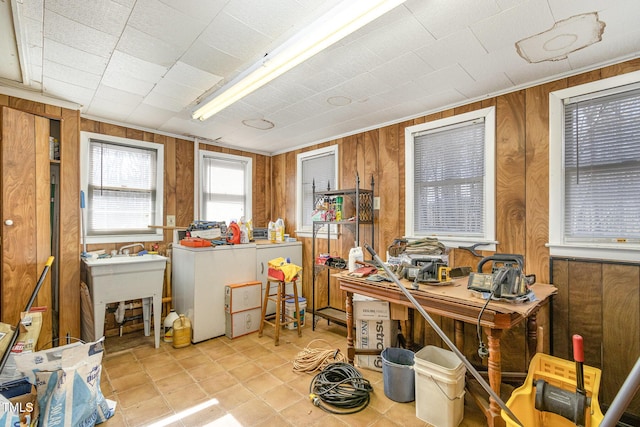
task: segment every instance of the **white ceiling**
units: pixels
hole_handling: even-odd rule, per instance
[[[640,57],[640,0],[410,0],[206,121],[191,120],[191,113],[198,102],[246,69],[320,13],[339,1],[287,0],[0,0],[0,88],[27,88],[33,96],[42,95],[52,103],[65,101],[77,104],[85,117],[171,134],[215,140],[218,144],[256,152],[276,153],[395,122],[631,58]],[[517,52],[516,43],[524,39],[541,48],[527,57],[559,56],[563,59],[529,62]],[[596,13],[602,33],[581,29],[578,15]],[[265,119],[276,126],[263,131],[242,124]],[[333,96],[350,104],[333,106],[327,100]],[[562,48],[575,39],[569,50],[580,48],[563,56]],[[12,43],[12,21],[18,44]]]

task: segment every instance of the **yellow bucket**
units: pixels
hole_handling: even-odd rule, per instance
[[[506,405],[526,427],[540,427],[549,426],[566,427],[575,426],[575,424],[559,415],[548,412],[542,412],[535,409],[535,389],[533,385],[536,380],[541,379],[556,387],[570,391],[576,391],[576,368],[575,363],[538,352],[531,360],[528,374],[523,385],[514,390]],[[584,385],[587,397],[591,397],[591,405],[585,420],[586,427],[594,427],[599,425],[603,419],[603,415],[599,406],[598,397],[601,375],[601,369],[584,365]],[[514,427],[518,425],[502,410],[501,415],[507,427]]]
[[[184,314],[180,314],[178,319],[175,320],[173,324],[173,348],[181,348],[189,346],[191,342],[191,324],[189,319]]]

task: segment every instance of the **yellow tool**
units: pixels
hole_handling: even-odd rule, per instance
[[[438,268],[438,280],[441,282],[445,282],[450,281],[450,277],[451,267],[442,266]]]

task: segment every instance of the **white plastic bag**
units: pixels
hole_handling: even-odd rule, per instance
[[[39,425],[46,426],[82,427],[95,425],[105,421],[113,415],[113,410],[109,408],[100,388],[100,381],[102,369],[103,338],[95,342],[83,344],[77,343],[44,351],[24,354],[16,358],[17,367],[36,388],[39,411]]]

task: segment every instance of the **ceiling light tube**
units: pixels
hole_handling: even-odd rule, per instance
[[[318,19],[306,27],[268,54],[246,71],[210,96],[203,105],[193,111],[192,115],[194,119],[205,120],[274,79],[389,11],[406,0],[344,0]]]

